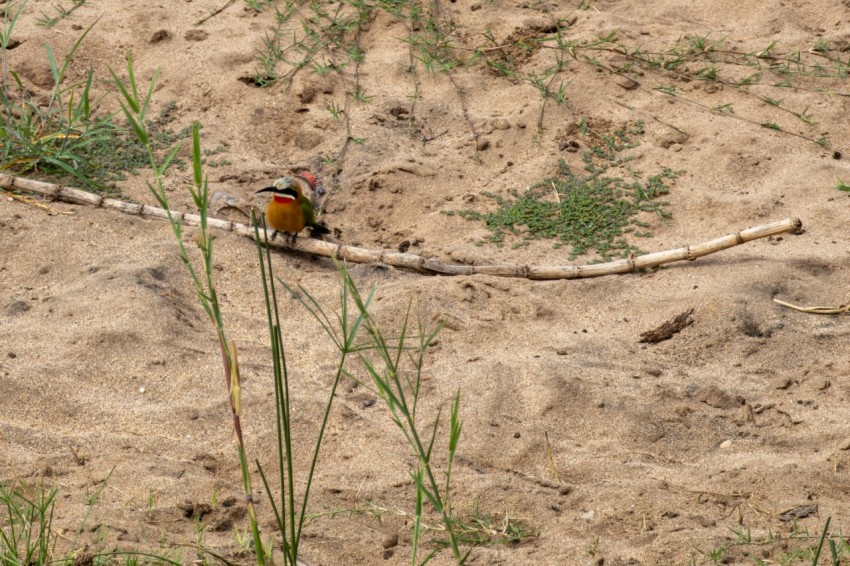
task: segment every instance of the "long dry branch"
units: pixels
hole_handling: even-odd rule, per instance
[[[290,245],[279,239],[270,239],[269,245],[319,256],[331,257],[356,263],[379,263],[429,274],[452,275],[467,275],[480,274],[541,280],[586,278],[628,273],[677,261],[691,260],[758,239],[785,233],[797,233],[803,226],[800,219],[791,218],[746,229],[701,243],[598,264],[553,266],[503,265],[467,265],[446,263],[407,253],[362,248],[302,237]],[[167,211],[158,207],[131,203],[69,187],[0,173],[0,188],[7,191],[20,190],[32,192],[49,199],[110,209],[137,216],[167,219]],[[222,219],[208,218],[209,226],[254,239],[253,227]],[[196,214],[172,212],[172,216],[179,219],[187,225],[200,225],[200,216]]]

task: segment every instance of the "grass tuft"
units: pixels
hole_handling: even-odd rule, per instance
[[[59,62],[49,44],[45,49],[53,81],[46,105],[26,88],[18,74],[9,66],[8,51],[15,25],[27,4],[25,0],[13,10],[13,6],[6,7],[0,34],[0,58],[2,62],[2,83],[0,87],[0,170],[22,175],[57,177],[60,182],[102,193],[116,193],[115,183],[125,179],[125,172],[133,173],[148,164],[147,149],[115,122],[112,114],[103,115],[98,112],[99,99],[93,98],[92,88],[94,77],[91,69],[84,80],[67,85],[65,79],[69,68],[82,43],[97,22],[85,29],[66,55]],[[188,136],[188,129],[176,133],[165,126],[172,118],[170,106],[166,106],[158,119],[152,122],[151,134],[154,152],[158,155],[175,141]],[[83,1],[75,0],[75,6],[64,15],[82,5]],[[174,165],[183,166],[178,159]]]
[[[609,136],[601,136],[602,143],[593,147],[584,154],[585,170],[578,173],[573,171],[562,161],[557,175],[542,181],[522,194],[512,190],[508,199],[488,192],[481,193],[495,202],[498,208],[492,212],[485,213],[469,210],[449,212],[471,220],[484,221],[491,234],[486,241],[502,246],[509,236],[515,236],[513,247],[525,245],[533,239],[555,239],[555,247],[570,246],[570,260],[593,251],[605,259],[641,252],[639,248],[627,239],[627,234],[639,237],[652,236],[641,216],[643,212],[666,218],[670,216],[667,203],[658,198],[670,192],[668,183],[682,173],[665,168],[661,173],[644,178],[641,174],[626,167],[631,174],[628,178],[615,176],[611,170],[628,164],[630,158],[619,155],[625,150],[635,146],[632,136],[643,129],[639,123],[632,132],[620,130]]]
[[[52,15],[42,12],[42,16],[38,19],[36,23],[41,26],[49,29],[70,15],[80,7],[84,5],[87,0],[71,0],[72,4],[70,8],[66,8],[60,5],[54,6],[55,15]]]
[[[92,551],[87,541],[80,540],[83,532],[95,532],[86,528],[90,513],[98,500],[109,479],[108,475],[86,502],[88,509],[73,538],[62,536],[55,531],[53,524],[58,489],[38,485],[21,483],[7,484],[0,482],[0,565],[11,566],[57,564],[63,566],[82,564],[120,565],[155,564],[179,566],[183,561],[178,557],[171,557],[165,552],[148,552],[139,550],[107,549],[101,539],[102,529],[97,529],[98,538]],[[58,543],[60,539],[64,540],[62,549]]]

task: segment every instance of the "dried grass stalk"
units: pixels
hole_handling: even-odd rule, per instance
[[[355,247],[307,238],[300,238],[292,245],[286,243],[284,238],[274,238],[274,234],[270,235],[271,247],[290,249],[313,255],[336,258],[354,263],[379,263],[429,274],[454,275],[469,275],[480,274],[541,280],[586,278],[629,273],[678,261],[691,260],[751,241],[785,233],[797,233],[803,226],[799,219],[790,218],[781,221],[745,229],[705,242],[679,248],[597,264],[549,266],[503,265],[466,265],[446,263],[412,254]],[[167,219],[167,212],[160,208],[147,205],[142,206],[96,195],[81,190],[4,174],[0,174],[0,188],[10,191],[23,190],[39,194],[46,198],[113,209],[129,214]],[[239,235],[254,239],[253,229],[246,225],[219,219],[209,218],[209,225],[215,228],[232,231]],[[197,214],[171,212],[173,216],[191,225],[198,225],[200,220]]]
[[[850,313],[850,302],[836,307],[824,306],[804,307],[773,298],[774,302],[782,306],[805,313],[812,314],[825,314],[829,315],[836,314],[846,314]]]

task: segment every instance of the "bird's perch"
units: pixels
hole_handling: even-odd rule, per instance
[[[803,226],[800,219],[791,218],[746,229],[705,242],[673,249],[598,264],[549,266],[505,265],[467,265],[446,263],[412,254],[383,250],[375,250],[305,238],[298,239],[292,246],[279,241],[270,241],[269,246],[290,249],[313,255],[336,258],[356,263],[379,263],[429,274],[454,275],[472,275],[476,274],[544,280],[586,278],[628,273],[677,261],[692,260],[754,240],[785,233],[797,233]],[[29,191],[49,199],[110,209],[137,216],[167,219],[167,210],[154,206],[131,203],[69,187],[0,173],[0,189]],[[208,218],[208,226],[254,239],[254,230],[251,226],[216,218]],[[181,219],[186,225],[200,225],[200,216],[196,214],[172,212],[173,217]]]

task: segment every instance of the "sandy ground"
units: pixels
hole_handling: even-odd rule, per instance
[[[482,224],[442,213],[463,208],[486,210],[493,205],[478,193],[520,191],[555,172],[559,158],[579,168],[581,155],[564,144],[580,120],[611,129],[642,120],[647,128],[631,164],[642,171],[685,170],[670,187],[671,222],[652,221],[653,237],[637,242],[647,252],[666,249],[787,217],[801,217],[806,232],[743,245],[713,256],[649,273],[578,281],[537,282],[487,277],[430,277],[374,265],[351,269],[362,286],[378,285],[374,313],[390,328],[399,323],[412,296],[426,321],[449,320],[427,360],[420,413],[425,424],[461,390],[463,432],[453,477],[455,510],[468,518],[474,507],[538,533],[518,544],[481,546],[470,555],[473,564],[708,564],[708,552],[736,542],[735,528],[764,543],[771,532],[780,542],[732,546],[724,563],[812,563],[791,553],[815,544],[811,539],[787,539],[794,532],[816,535],[830,516],[832,533],[849,530],[850,366],[846,354],[850,317],[801,314],[775,305],[773,298],[810,305],[839,305],[847,298],[850,200],[834,188],[838,177],[849,181],[846,83],[839,79],[793,76],[797,88],[778,88],[770,71],[748,93],[726,85],[682,78],[697,67],[631,73],[632,81],[610,71],[628,62],[621,54],[578,50],[556,82],[565,81],[566,106],[546,102],[542,132],[536,132],[542,97],[527,81],[505,79],[480,61],[447,74],[410,73],[406,26],[378,9],[356,36],[365,55],[361,63],[324,76],[306,69],[264,90],[239,81],[255,75],[263,37],[274,25],[274,12],[255,13],[240,0],[198,27],[192,24],[225,3],[221,0],[89,1],[50,30],[35,25],[41,11],[52,13],[54,1],[31,0],[18,26],[9,62],[33,93],[46,93],[50,83],[44,44],[64,54],[84,28],[100,18],[71,68],[75,78],[92,68],[101,80],[131,51],[142,82],[160,71],[154,111],[175,100],[176,127],[202,122],[205,148],[223,148],[224,165],[208,168],[212,189],[244,198],[294,167],[311,167],[329,189],[323,219],[345,243],[394,249],[407,239],[413,252],[450,262],[564,264],[568,253],[542,240],[521,248],[476,245],[487,233]],[[249,563],[234,534],[247,525],[215,336],[197,302],[167,224],[54,202],[51,212],[4,197],[0,211],[0,478],[57,487],[56,519],[61,544],[70,547],[90,495],[110,476],[80,540],[125,548],[177,548],[198,541],[235,561]],[[686,3],[594,1],[586,11],[572,3],[456,0],[433,3],[455,46],[475,49],[543,35],[556,17],[565,20],[565,38],[590,41],[617,29],[621,46],[665,53],[687,34],[727,40],[720,49],[754,52],[769,47],[830,66],[826,58],[807,51],[821,39],[831,46],[828,57],[848,59],[850,8],[827,0]],[[319,516],[307,526],[302,555],[312,564],[409,564],[413,494],[411,453],[375,395],[347,379],[338,393],[309,508]],[[274,406],[268,343],[255,249],[249,241],[227,234],[216,239],[215,273],[227,327],[241,352],[248,454],[271,467]],[[314,435],[335,367],[335,354],[316,323],[294,301],[281,299],[293,390],[296,439]],[[331,262],[278,252],[274,257],[277,273],[332,305],[339,289]],[[692,308],[694,323],[659,345],[640,344],[639,335]],[[521,72],[544,69],[554,61],[555,49],[516,54]],[[171,171],[174,207],[186,207],[190,172]],[[255,473],[261,527],[272,536],[272,509]],[[125,197],[152,203],[141,179],[120,184]],[[757,98],[769,95],[796,112],[809,107],[815,126]],[[723,64],[721,76],[738,81],[754,70]],[[809,504],[817,511],[794,522],[780,514]],[[298,466],[305,468],[309,448],[300,444]],[[353,100],[355,80],[370,99]],[[445,464],[445,444],[438,444],[437,469]],[[789,133],[832,142],[826,148]],[[334,103],[345,112],[337,121],[328,109]],[[707,110],[732,103],[735,114]],[[674,85],[675,99],[654,88]],[[446,551],[435,562],[452,563]]]

